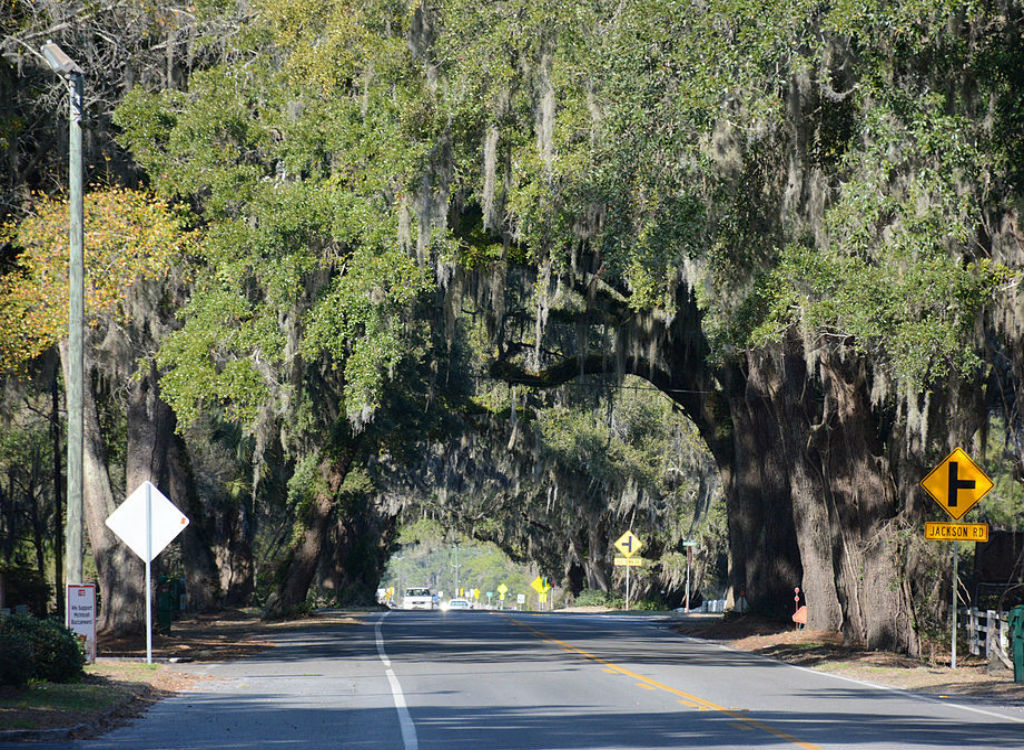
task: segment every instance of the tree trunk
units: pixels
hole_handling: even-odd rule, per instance
[[[607,534],[603,533],[600,518],[595,519],[592,515],[588,527],[588,542],[587,555],[585,568],[588,588],[606,593],[611,592],[611,585],[607,569],[607,562],[604,551],[608,548]]]
[[[96,563],[99,593],[102,598],[97,624],[98,631],[114,635],[143,632],[145,620],[145,594],[144,563],[105,526],[105,519],[117,508],[111,487],[106,456],[106,447],[102,436],[91,370],[87,363],[85,381],[83,385],[83,515],[92,553]],[[62,365],[67,378],[67,344],[63,341],[60,347]]]
[[[59,414],[59,392],[57,378],[58,367],[54,366],[51,384],[51,429],[53,473],[54,509],[54,540],[56,605],[57,617],[64,622],[65,615],[64,562],[64,527],[63,508],[61,498],[63,480],[62,471],[61,432]]]
[[[284,562],[278,588],[268,599],[266,606],[266,616],[271,618],[286,616],[301,609],[305,603],[307,595],[317,573],[321,554],[326,545],[336,503],[336,494],[346,475],[351,463],[350,453],[341,461],[322,460],[319,469],[322,486],[297,522],[301,529]]]
[[[189,461],[180,437],[176,433],[176,417],[172,409],[160,396],[156,366],[151,363],[145,376],[134,383],[130,391],[127,415],[127,489],[129,493],[146,481],[150,481],[190,518],[189,525],[176,540],[181,546],[187,591],[192,607],[201,611],[211,608],[218,603],[219,577],[208,539],[205,514],[198,499]]]
[[[818,378],[809,377],[801,345],[794,338],[751,359],[747,380],[770,403],[777,421],[776,431],[780,460],[785,461],[791,495],[791,506],[803,572],[801,586],[807,603],[809,628],[841,630],[849,641],[868,648],[896,649],[916,655],[921,644],[913,626],[905,556],[897,539],[906,522],[897,507],[895,483],[884,448],[885,437],[877,431],[884,422],[873,413],[865,363],[851,356],[842,362],[820,361]]]
[[[191,463],[183,440],[176,433],[171,436],[167,458],[168,484],[171,494],[180,503],[180,507],[190,520],[189,526],[179,536],[190,608],[197,611],[208,611],[220,606],[222,597],[221,576],[212,551],[210,521],[206,509],[197,494]]]
[[[397,517],[385,512],[375,504],[373,495],[364,492],[344,503],[344,511],[337,513],[327,544],[321,556],[320,585],[324,590],[332,592],[336,603],[341,606],[365,606],[374,604],[376,590],[387,564],[390,549],[396,532]]]

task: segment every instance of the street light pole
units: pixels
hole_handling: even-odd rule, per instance
[[[67,527],[66,584],[81,583],[83,578],[83,393],[84,371],[83,335],[84,315],[84,243],[82,137],[81,129],[83,94],[83,70],[55,43],[49,39],[41,50],[51,69],[67,81],[69,92],[69,191],[70,213],[69,240],[69,311],[68,370],[66,380],[66,399],[68,415],[67,470]]]

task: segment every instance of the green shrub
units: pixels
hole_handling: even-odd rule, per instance
[[[23,640],[12,635],[0,634],[0,685],[22,686],[33,676],[34,670],[30,646]]]
[[[622,598],[614,594],[592,589],[583,589],[575,598],[574,602],[575,606],[591,606],[615,608],[618,609],[624,607],[624,602]]]
[[[631,609],[641,611],[661,611],[667,608],[663,601],[659,598],[657,599],[647,599],[631,602]]]
[[[82,675],[85,660],[77,637],[66,627],[50,620],[41,620],[24,616],[14,616],[0,620],[0,635],[6,635],[24,642],[30,651],[33,667],[33,676],[52,682],[66,682],[75,680]]]

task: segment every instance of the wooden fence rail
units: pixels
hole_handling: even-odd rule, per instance
[[[959,611],[963,628],[966,632],[970,653],[976,655],[984,654],[988,659],[994,656],[1009,668],[1013,667],[1008,655],[1010,646],[1009,639],[1009,621],[1008,614],[989,610],[981,611],[976,608],[961,608]]]

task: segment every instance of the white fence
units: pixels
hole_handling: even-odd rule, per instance
[[[1009,621],[1008,614],[1002,614],[993,610],[980,611],[976,608],[964,609],[959,610],[961,626],[966,632],[970,653],[976,655],[984,654],[987,658],[996,655],[1006,666],[1013,668],[1008,656],[1010,646],[1009,637]]]

